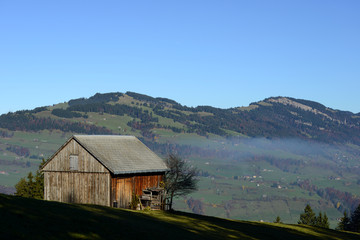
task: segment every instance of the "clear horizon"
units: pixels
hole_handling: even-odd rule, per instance
[[[37,1],[0,1],[0,26],[2,34],[0,41],[0,77],[2,89],[0,96],[0,114],[50,105],[83,97],[88,98],[96,93],[121,92],[131,91],[151,96],[168,98],[188,106],[208,105],[221,108],[244,106],[269,97],[283,96],[316,101],[330,108],[359,113],[360,63],[360,2],[355,0],[343,1],[282,1],[183,1],[179,2],[157,1],[152,2],[144,1],[129,2],[109,1],[104,2],[88,1],[63,1],[59,2]]]

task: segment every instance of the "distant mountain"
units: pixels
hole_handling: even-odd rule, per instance
[[[12,130],[33,131],[48,129],[56,129],[65,132],[73,132],[93,134],[113,134],[118,132],[106,126],[99,126],[88,120],[88,115],[94,113],[107,114],[130,117],[126,123],[129,128],[139,130],[142,136],[149,139],[156,137],[155,129],[167,129],[175,133],[194,133],[204,136],[211,134],[227,137],[243,136],[273,138],[298,138],[330,143],[350,143],[360,145],[360,114],[355,114],[346,111],[334,110],[316,102],[286,97],[271,97],[259,102],[252,103],[247,107],[236,107],[228,109],[222,109],[209,106],[187,107],[180,104],[173,100],[162,98],[156,98],[133,92],[115,93],[97,94],[89,98],[74,99],[65,104],[59,104],[52,107],[42,107],[31,110],[0,115],[0,128]]]
[[[199,168],[199,190],[186,198],[175,201],[175,209],[227,218],[272,222],[278,214],[285,223],[296,223],[300,213],[308,202],[315,211],[327,212],[331,227],[335,227],[344,210],[353,211],[360,203],[360,114],[331,109],[319,103],[311,101],[286,97],[273,97],[252,103],[246,107],[237,107],[222,109],[209,106],[188,107],[166,98],[157,98],[133,92],[97,94],[89,98],[72,99],[68,102],[0,115],[0,192],[7,193],[14,192],[14,185],[30,171],[35,171],[43,158],[49,158],[72,134],[116,134],[137,136],[150,148],[165,159],[169,153],[175,153]]]

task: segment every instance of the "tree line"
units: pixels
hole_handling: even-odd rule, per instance
[[[351,213],[350,218],[348,215],[346,211],[344,211],[344,214],[339,223],[337,229],[340,230],[351,231],[356,232],[360,232],[360,203],[357,208]]]
[[[312,226],[324,228],[329,228],[329,224],[328,219],[326,213],[319,212],[317,217],[316,215],[309,204],[307,204],[304,209],[304,211],[300,216],[298,223],[299,224],[307,225]],[[351,216],[348,216],[347,212],[345,210],[343,216],[340,220],[337,227],[336,226],[336,230],[343,230],[347,231],[360,232],[360,203],[357,208],[351,213]],[[282,223],[281,219],[278,215],[273,223]]]
[[[30,113],[22,112],[12,113],[4,114],[0,116],[0,128],[4,128],[13,131],[32,131],[49,130],[56,129],[60,130],[64,132],[71,132],[91,134],[111,134],[112,131],[104,127],[100,127],[90,124],[79,122],[71,122],[61,119],[57,119],[41,117],[39,118]]]
[[[52,114],[59,117],[68,118],[78,118],[82,117],[84,118],[88,118],[88,116],[86,114],[84,115],[80,113],[71,111],[66,109],[54,109],[51,111],[51,115]]]
[[[87,113],[88,112],[95,112],[106,113],[120,116],[124,116],[125,114],[134,118],[138,118],[139,119],[143,122],[145,123],[150,122],[158,122],[158,118],[152,116],[152,112],[149,113],[146,109],[144,112],[142,108],[138,107],[129,106],[124,104],[115,104],[115,105],[104,103],[94,103],[90,104],[87,104],[70,106],[67,110],[70,111],[78,111]]]
[[[8,144],[6,148],[6,150],[7,150],[14,153],[19,156],[23,157],[27,157],[30,156],[30,150],[28,148],[15,145]]]
[[[39,199],[43,199],[44,197],[44,177],[42,172],[41,171],[42,166],[45,164],[44,158],[39,166],[39,169],[36,171],[35,176],[30,171],[28,174],[26,178],[21,178],[19,182],[15,185],[15,189],[16,189],[15,195],[23,197]]]
[[[11,138],[15,135],[13,134],[15,133],[11,132],[0,130],[0,137],[3,138]]]
[[[119,92],[116,92],[112,93],[104,93],[106,94],[97,93],[93,96],[89,98],[80,98],[71,100],[68,102],[69,106],[79,105],[83,105],[97,103],[102,103],[111,101],[115,101],[116,102],[119,98],[119,97],[123,96],[123,94]]]
[[[299,181],[292,184],[296,185],[305,190],[316,193],[317,194],[322,198],[328,200],[330,200],[333,204],[339,211],[343,211],[348,209],[353,210],[359,205],[360,205],[360,198],[348,192],[344,192],[330,187],[324,188],[319,188],[316,186],[312,184],[310,180],[306,179],[307,180]]]
[[[304,213],[301,214],[299,219],[298,224],[302,224],[307,225],[324,228],[329,228],[329,224],[327,215],[325,214],[327,213],[322,214],[321,210],[318,215],[317,217],[315,213],[314,213],[310,205],[308,204],[307,204],[304,210]]]

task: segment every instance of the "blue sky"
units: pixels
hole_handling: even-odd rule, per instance
[[[164,1],[32,1],[1,0],[0,5],[0,113],[49,105],[81,97],[89,97],[96,93],[135,91],[155,97],[167,97],[187,106],[208,105],[224,108],[244,106],[271,96],[287,96],[317,101],[332,108],[360,113],[360,1],[303,0],[285,1],[200,0]]]

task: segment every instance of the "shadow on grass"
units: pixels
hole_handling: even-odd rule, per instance
[[[2,239],[106,239],[139,239],[145,237],[149,239],[156,238],[174,238],[174,234],[180,239],[194,239],[198,239],[196,234],[185,231],[175,225],[159,220],[148,215],[126,210],[90,205],[67,204],[8,196],[4,195],[0,195],[0,235]]]
[[[202,235],[210,238],[214,235],[218,235],[218,233],[222,233],[223,236],[230,235],[238,235],[242,240],[242,237],[247,237],[250,239],[331,239],[335,240],[350,239],[360,239],[360,234],[345,232],[313,227],[304,225],[294,225],[284,224],[266,223],[243,221],[225,219],[182,212],[174,212],[173,214],[177,216],[177,218],[182,217],[195,219],[191,223],[194,229],[198,225],[200,229],[203,222],[209,224],[213,227],[212,231],[208,231],[201,233]]]
[[[335,239],[360,239],[360,235],[342,232],[295,225],[283,225],[241,221],[235,221],[181,212],[170,213],[159,211],[139,212],[92,205],[68,204],[15,197],[0,194],[0,238],[5,239]]]

